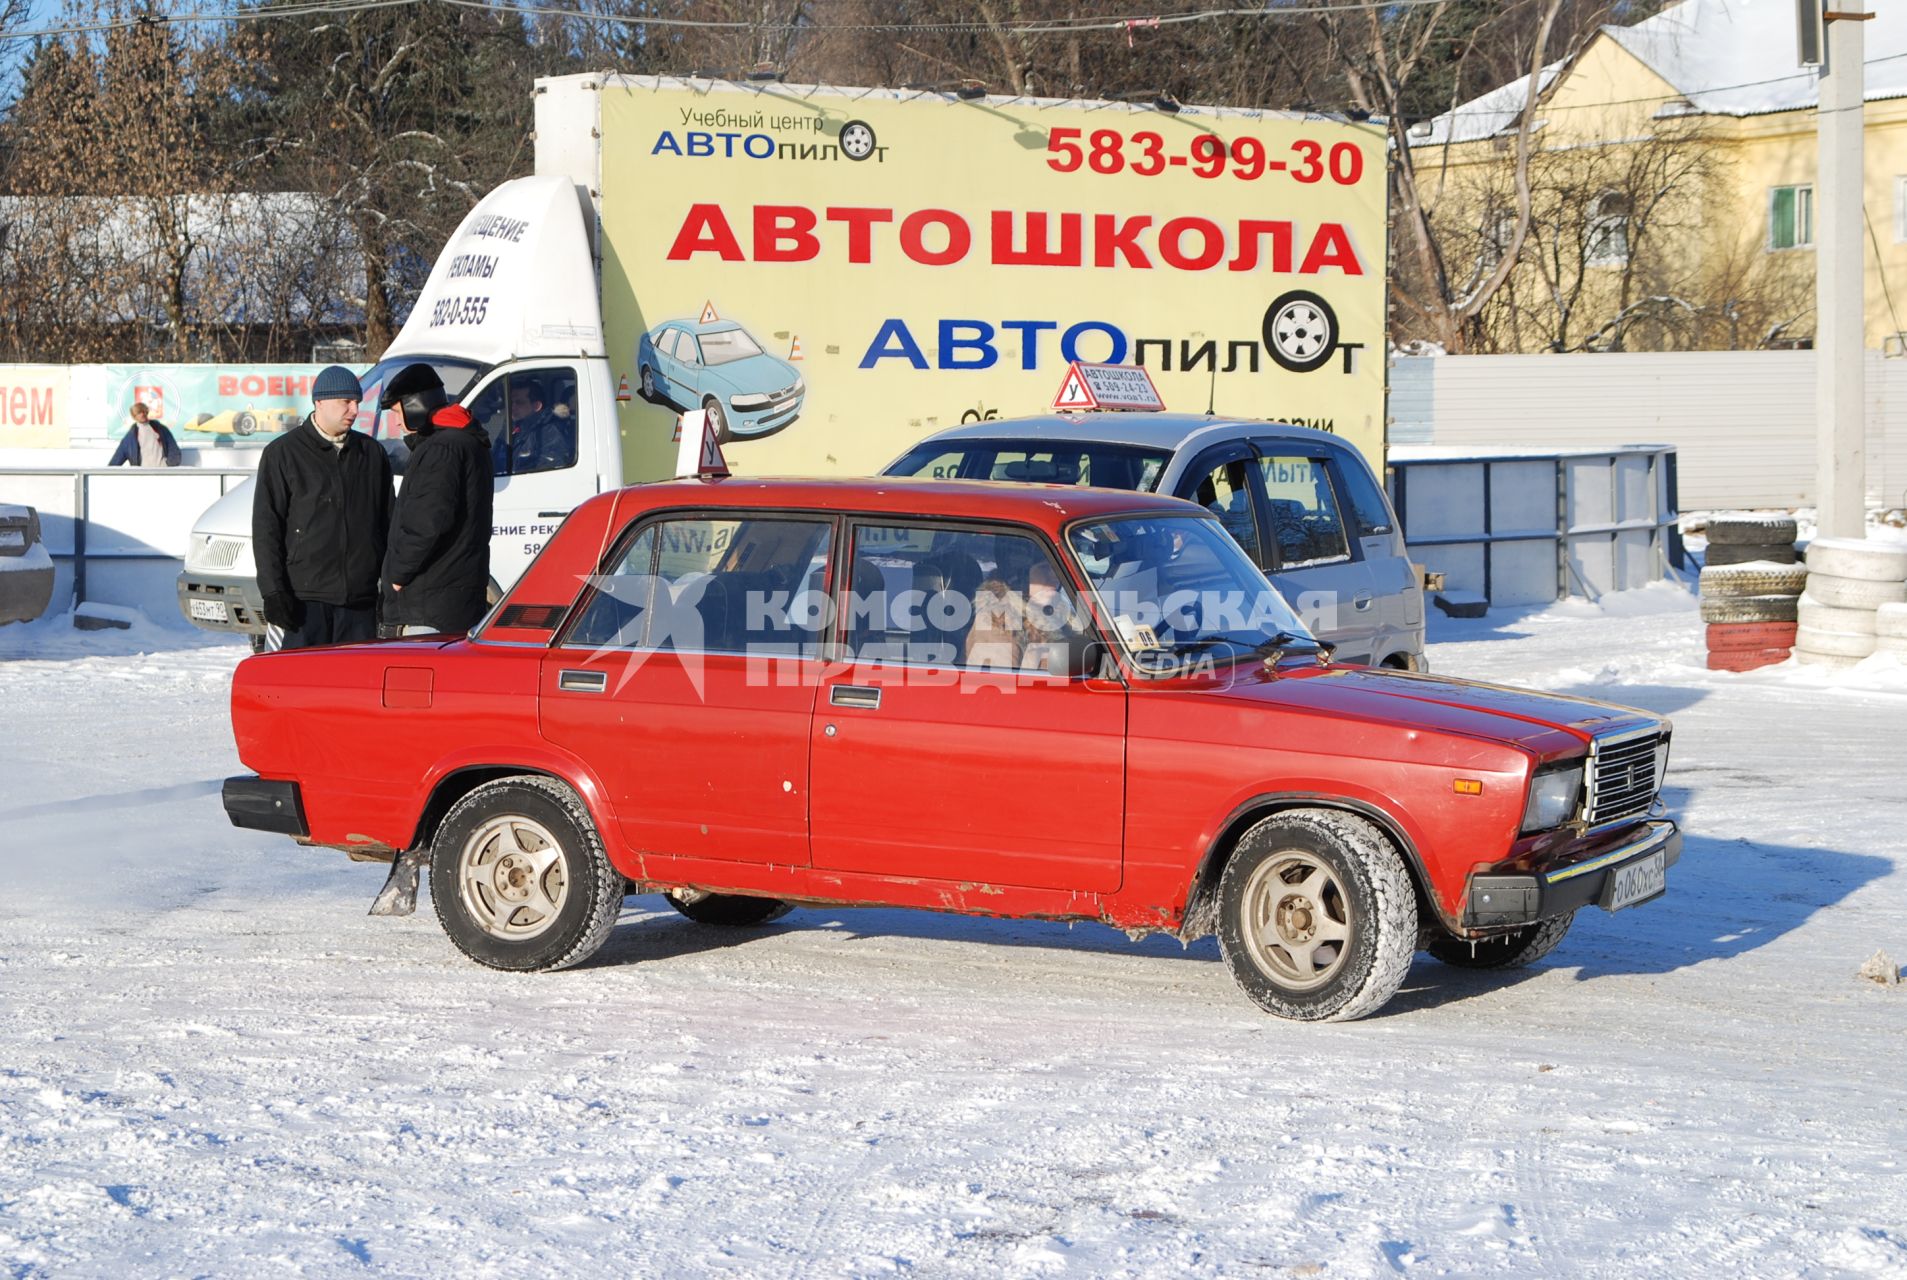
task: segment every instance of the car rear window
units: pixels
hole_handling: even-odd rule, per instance
[[[884,474],[952,479],[996,480],[1081,485],[1140,491],[1153,491],[1172,453],[1133,446],[1088,442],[1057,444],[1046,442],[1002,441],[947,442],[925,442],[888,467]]]

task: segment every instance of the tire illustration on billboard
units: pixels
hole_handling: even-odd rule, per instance
[[[838,140],[842,153],[852,160],[864,160],[874,153],[876,145],[876,134],[866,122],[852,119],[841,127]]]
[[[771,354],[739,323],[722,319],[697,320],[683,319],[664,322],[643,335],[636,350],[640,394],[645,401],[682,411],[707,410],[720,444],[759,439],[777,433],[797,419],[807,390],[794,365]]]
[[[1310,372],[1323,366],[1337,350],[1340,332],[1337,318],[1331,306],[1315,292],[1296,290],[1278,296],[1266,310],[1263,326],[1263,341],[1274,361],[1288,371],[1301,373]]]

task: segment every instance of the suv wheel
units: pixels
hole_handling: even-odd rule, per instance
[[[1518,968],[1533,964],[1551,952],[1567,933],[1573,921],[1574,911],[1564,915],[1540,921],[1513,931],[1473,942],[1442,934],[1430,942],[1426,949],[1434,959],[1454,967],[1485,970]]]
[[[685,891],[679,896],[673,892],[665,895],[668,902],[680,914],[698,923],[729,926],[749,926],[765,924],[781,918],[793,909],[792,905],[777,899],[692,891]]]
[[[493,968],[521,971],[562,969],[588,959],[605,941],[621,909],[625,881],[610,863],[587,809],[567,786],[541,776],[525,775],[482,784],[448,812],[432,843],[430,890],[439,921],[452,942],[471,959]]]
[[[1280,1016],[1304,1021],[1349,1020],[1372,1014],[1398,990],[1408,972],[1417,939],[1417,911],[1410,875],[1395,847],[1377,827],[1356,815],[1330,810],[1293,810],[1264,819],[1243,835],[1220,880],[1218,937],[1238,985],[1261,1007]]]

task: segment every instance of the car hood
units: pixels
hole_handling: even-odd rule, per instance
[[[736,393],[768,393],[778,391],[793,384],[798,376],[792,366],[777,358],[765,353],[718,365],[704,367],[704,381],[719,380]]]
[[[1567,753],[1598,736],[1663,723],[1651,713],[1601,701],[1443,676],[1344,666],[1328,667],[1285,665],[1275,671],[1262,668],[1249,679],[1235,680],[1223,696],[1414,728],[1517,743],[1549,756]]]

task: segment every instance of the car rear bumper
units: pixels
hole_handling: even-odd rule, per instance
[[[261,593],[254,579],[231,577],[186,570],[177,579],[180,613],[195,626],[208,630],[261,636],[266,630]],[[194,601],[199,602],[200,615],[194,613]],[[200,616],[208,613],[216,615],[221,608],[224,616]]]
[[[309,838],[309,829],[302,805],[302,796],[296,782],[268,780],[252,775],[226,778],[222,791],[223,805],[230,821],[236,827],[293,836],[302,839]]]
[[[1678,862],[1683,838],[1675,822],[1654,820],[1613,848],[1596,853],[1581,860],[1532,874],[1504,875],[1472,874],[1462,923],[1466,928],[1485,929],[1522,925],[1568,913],[1585,906],[1603,903],[1610,878],[1625,869],[1661,853],[1668,867]]]

